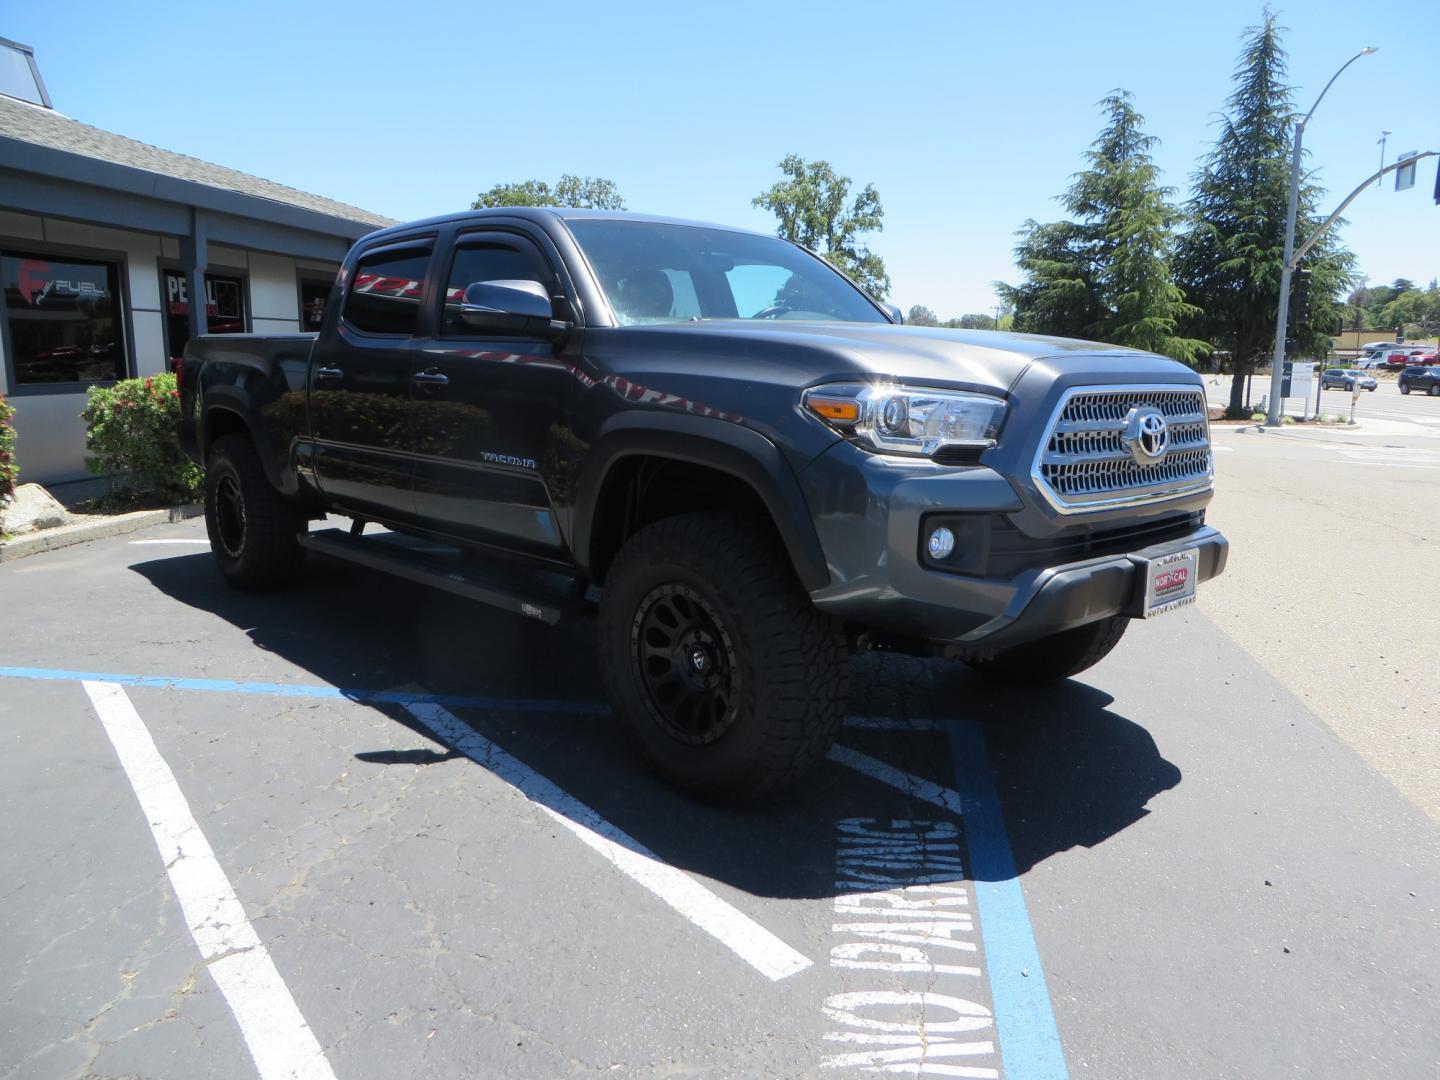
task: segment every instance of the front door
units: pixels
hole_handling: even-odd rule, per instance
[[[433,336],[418,342],[412,365],[412,390],[416,403],[416,509],[419,516],[445,533],[542,557],[562,558],[566,550],[541,468],[562,449],[556,442],[564,439],[563,413],[571,372],[553,344],[542,340],[479,334],[460,319],[460,302],[466,287],[477,282],[525,280],[541,282],[553,297],[560,290],[554,264],[535,243],[517,233],[490,231],[459,234],[443,279],[443,300]]]
[[[407,521],[413,519],[414,409],[411,398],[411,367],[433,244],[412,241],[368,252],[359,259],[344,292],[344,304],[331,333],[319,336],[309,372],[309,406],[315,445],[315,467],[319,486],[335,507],[379,520]]]

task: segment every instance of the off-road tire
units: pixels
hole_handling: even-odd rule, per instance
[[[244,590],[265,590],[293,583],[299,576],[306,551],[298,541],[298,533],[305,528],[306,518],[300,508],[277,492],[269,482],[254,446],[247,436],[236,434],[218,438],[207,456],[205,483],[205,519],[210,543],[218,568],[228,584]]]
[[[1121,639],[1130,621],[1126,616],[1116,616],[1090,623],[1001,651],[992,659],[967,661],[971,667],[983,675],[1016,685],[1042,684],[1067,679],[1091,667],[1111,652]]]
[[[787,786],[828,753],[848,704],[849,654],[840,624],[816,610],[796,578],[786,554],[768,522],[718,512],[676,515],[638,530],[623,546],[607,575],[599,609],[601,666],[609,697],[632,744],[653,771],[672,785],[702,797],[738,800],[758,798]],[[708,615],[716,658],[735,679],[724,713],[701,734],[680,733],[642,666],[655,658],[645,652],[650,613],[667,599]]]

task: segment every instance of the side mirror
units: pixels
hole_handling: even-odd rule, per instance
[[[550,339],[558,337],[570,328],[570,323],[554,319],[554,305],[548,289],[538,281],[514,279],[472,283],[465,289],[460,307],[460,318],[468,326],[482,333],[515,335]]]
[[[901,310],[898,306],[887,303],[882,303],[882,307],[890,317],[895,324],[904,324],[904,319],[903,314]]]

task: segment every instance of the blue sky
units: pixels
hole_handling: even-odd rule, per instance
[[[789,152],[827,160],[858,184],[875,183],[886,210],[885,230],[871,240],[890,270],[894,303],[928,305],[943,317],[990,309],[995,279],[1013,280],[1014,229],[1029,216],[1046,221],[1101,122],[1094,104],[1114,87],[1128,88],[1160,144],[1155,159],[1182,196],[1227,95],[1240,34],[1260,17],[1260,3],[848,3],[577,3],[517,4],[400,2],[292,3],[222,4],[6,5],[0,35],[33,45],[56,108],[87,123],[404,219],[458,209],[494,182],[573,173],[611,177],[633,209],[766,229],[774,223],[749,200],[779,177],[776,164]],[[1371,5],[1308,1],[1279,9],[1299,103],[1305,109],[1335,69],[1367,43],[1381,50],[1351,67],[1326,97],[1305,138],[1334,204],[1378,165],[1380,130],[1391,129],[1389,150],[1440,149],[1440,98],[1436,78],[1440,7],[1434,0],[1393,0]],[[1429,160],[1412,192],[1370,191],[1353,206],[1343,235],[1371,283],[1440,275],[1440,209],[1431,201],[1435,164]]]

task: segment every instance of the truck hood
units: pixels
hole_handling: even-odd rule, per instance
[[[1064,357],[1083,355],[1090,366],[1113,359],[1120,365],[1146,367],[1155,362],[1171,363],[1142,352],[1099,343],[1044,336],[879,324],[785,321],[711,320],[700,322],[623,328],[618,334],[671,337],[675,347],[727,354],[731,362],[757,369],[747,374],[732,370],[732,374],[771,382],[778,367],[784,369],[791,386],[846,379],[885,380],[1007,393],[1033,362],[1044,357],[1064,364]]]

